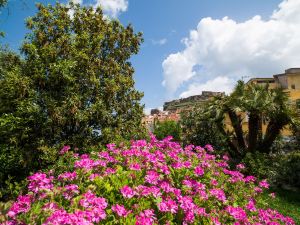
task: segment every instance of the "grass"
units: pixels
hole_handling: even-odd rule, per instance
[[[274,189],[269,192],[269,193],[265,193],[264,196],[265,200],[269,203],[270,208],[276,209],[278,211],[284,215],[293,218],[296,224],[300,225],[300,191],[292,191],[280,189]],[[268,194],[270,193],[275,191],[276,197],[275,199],[271,198]]]

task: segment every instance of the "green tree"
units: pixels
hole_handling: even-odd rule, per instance
[[[32,169],[34,165],[37,166],[37,156],[33,151],[37,146],[34,140],[35,133],[34,132],[39,120],[39,108],[35,103],[35,92],[31,86],[31,81],[29,78],[22,75],[23,62],[18,55],[6,49],[1,48],[0,51],[0,129],[0,191],[8,189],[4,186],[4,182],[10,177],[7,176],[16,177],[21,177],[27,174]]]
[[[154,134],[158,139],[162,139],[168,136],[172,136],[174,141],[180,141],[181,139],[181,127],[179,123],[175,121],[169,120],[168,120],[160,122],[160,121],[155,122],[154,127]]]
[[[27,26],[30,31],[21,49],[24,59],[8,50],[1,50],[0,59],[0,167],[0,188],[5,190],[4,182],[12,176],[20,179],[32,171],[46,167],[57,160],[59,147],[65,144],[80,148],[103,145],[115,140],[132,139],[142,138],[146,131],[142,125],[143,107],[140,103],[143,94],[135,89],[133,77],[134,70],[129,60],[133,54],[137,54],[142,40],[141,33],[135,33],[131,25],[124,27],[117,21],[104,18],[101,8],[83,7],[72,4],[68,6],[60,4],[46,6],[39,4],[37,14],[27,21]]]
[[[227,133],[222,133],[219,128],[219,124],[223,128],[222,120],[217,123],[216,122],[214,117],[206,112],[206,108],[210,106],[207,105],[202,105],[201,107],[197,106],[192,110],[187,113],[182,113],[180,122],[182,126],[182,138],[184,145],[188,144],[192,144],[200,146],[204,146],[207,144],[212,144],[217,151],[227,151],[231,149],[227,145]],[[215,114],[216,112],[210,112]]]
[[[139,134],[143,134],[141,119],[143,115],[143,106],[139,105],[143,94],[135,90],[133,76],[134,70],[129,60],[132,54],[138,54],[139,46],[142,41],[141,33],[134,34],[132,26],[123,27],[118,21],[106,19],[99,7],[95,10],[91,7],[82,7],[73,4],[69,7],[58,3],[54,6],[44,6],[39,3],[37,15],[27,21],[27,27],[32,31],[27,37],[22,49],[25,59],[25,74],[32,80],[34,89],[37,93],[43,121],[40,132],[41,136],[40,140],[42,145],[71,144],[79,147],[101,143],[106,143],[118,138],[137,138]]]

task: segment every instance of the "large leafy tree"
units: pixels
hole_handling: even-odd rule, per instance
[[[18,55],[5,48],[1,48],[0,51],[0,129],[0,198],[2,191],[8,191],[7,187],[3,186],[5,182],[9,177],[21,177],[25,175],[34,167],[38,165],[38,160],[37,155],[34,151],[37,147],[37,142],[34,137],[39,133],[35,133],[37,127],[39,123],[39,106],[35,104],[35,92],[32,88],[30,78],[22,76],[22,70],[24,63]]]
[[[27,37],[22,49],[26,62],[25,73],[32,81],[38,97],[38,104],[41,108],[41,114],[44,120],[41,129],[41,141],[46,145],[54,145],[58,143],[66,143],[80,146],[94,144],[99,142],[106,143],[117,138],[135,138],[144,132],[141,125],[142,107],[139,102],[143,94],[135,90],[133,76],[134,70],[129,60],[132,54],[137,54],[142,40],[141,33],[134,33],[132,26],[123,27],[118,21],[106,19],[99,7],[95,10],[91,7],[81,7],[72,3],[69,7],[61,4],[46,6],[39,4],[37,15],[27,21],[27,27],[32,31]]]
[[[130,25],[126,27],[122,26],[118,21],[107,19],[100,8],[84,7],[72,4],[68,6],[60,4],[46,6],[39,4],[37,14],[28,20],[27,27],[31,31],[27,36],[21,49],[23,57],[2,48],[0,58],[0,189],[6,190],[4,183],[10,176],[20,178],[35,170],[43,168],[57,160],[59,147],[65,144],[80,148],[97,145],[119,140],[140,138],[146,132],[141,122],[143,114],[143,107],[140,103],[143,94],[135,89],[133,77],[134,70],[129,60],[133,54],[137,54],[142,40],[141,33],[135,33]]]

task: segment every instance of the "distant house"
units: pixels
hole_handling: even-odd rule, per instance
[[[181,112],[190,110],[195,106],[200,106],[205,102],[209,100],[213,97],[216,96],[225,95],[225,93],[223,92],[219,92],[203,91],[201,95],[199,95],[191,96],[187,98],[183,98],[175,100],[169,102],[165,102],[163,107],[163,111],[161,111],[157,109],[152,109],[150,115],[145,115],[142,121],[149,131],[153,132],[154,128],[154,125],[156,121],[160,121],[160,122],[168,120],[179,121],[180,119],[180,114]]]

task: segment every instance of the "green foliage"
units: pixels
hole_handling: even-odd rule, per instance
[[[294,188],[300,188],[300,151],[294,151],[290,152],[285,152],[273,154],[272,155],[264,153],[257,152],[251,153],[247,153],[243,160],[246,166],[246,172],[249,174],[255,174],[258,178],[263,179],[261,178],[266,178],[275,186],[284,186],[282,187],[288,186]]]
[[[255,152],[251,153],[247,153],[245,157],[244,157],[242,161],[246,166],[246,173],[249,174],[253,174],[260,179],[268,178],[267,179],[273,184],[277,183],[276,182],[276,178],[278,175],[278,170],[280,163],[278,162],[279,156],[275,155],[270,156],[269,154],[258,152]]]
[[[278,173],[277,178],[277,183],[282,184],[300,188],[300,151],[298,150],[299,151],[294,151],[285,154],[280,157],[280,166],[277,170]]]
[[[160,121],[155,122],[154,127],[154,132],[153,132],[157,138],[161,140],[167,136],[172,136],[175,142],[176,141],[180,141],[182,132],[180,124],[178,122],[169,120],[168,120],[160,122]]]
[[[44,121],[42,129],[44,132],[42,140],[46,145],[52,146],[58,143],[70,143],[78,147],[92,145],[96,143],[108,143],[115,137],[137,138],[135,134],[143,133],[141,124],[142,112],[142,107],[139,102],[143,95],[134,89],[133,74],[134,70],[128,60],[132,54],[137,54],[142,38],[140,33],[135,34],[131,26],[123,27],[118,21],[105,19],[100,8],[95,10],[91,7],[82,7],[71,4],[70,8],[60,4],[49,6],[38,5],[38,14],[27,21],[27,27],[32,31],[28,36],[22,48],[25,59],[26,75],[32,79],[34,88],[37,92],[39,104]],[[70,9],[74,11],[72,19],[70,15]]]
[[[212,144],[217,151],[226,151],[228,148],[226,144],[225,137],[219,130],[215,122],[208,117],[204,112],[204,108],[196,108],[188,113],[181,114],[181,120],[180,122],[182,126],[182,137],[184,144],[191,143],[195,145],[204,146],[207,144]]]
[[[0,8],[5,6],[7,4],[7,0],[0,0]]]
[[[133,54],[137,54],[142,40],[141,33],[134,33],[131,25],[125,27],[115,20],[109,20],[104,17],[101,8],[95,9],[72,4],[69,6],[58,4],[45,6],[38,4],[38,13],[27,21],[27,27],[30,31],[21,49],[24,59],[6,49],[1,49],[0,54],[0,178],[0,188],[3,192],[6,188],[5,181],[10,176],[16,180],[20,180],[31,171],[47,167],[57,160],[59,147],[66,144],[83,149],[88,146],[104,145],[112,140],[128,140],[145,136],[145,130],[141,123],[141,119],[143,115],[143,107],[140,103],[143,94],[135,89],[133,77],[134,70],[129,60]]]
[[[37,140],[32,139],[36,137],[35,128],[39,120],[39,108],[35,103],[35,92],[31,86],[31,81],[29,78],[22,75],[23,62],[18,55],[8,50],[2,48],[0,51],[0,129],[0,190],[3,196],[7,193],[6,180],[12,178],[18,178],[22,179],[33,167],[37,165],[37,155],[35,150],[37,146]]]

